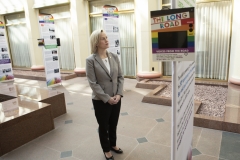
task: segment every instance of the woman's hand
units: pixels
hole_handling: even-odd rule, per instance
[[[108,101],[109,104],[111,105],[115,104],[115,97],[111,97]]]
[[[119,95],[115,95],[115,96],[110,98],[108,101],[109,104],[112,105],[117,104],[121,98],[121,96]]]
[[[114,101],[115,103],[113,104],[117,104],[121,98],[121,96],[119,95],[115,95],[114,97]]]

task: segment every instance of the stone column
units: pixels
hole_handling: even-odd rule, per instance
[[[158,7],[159,1],[157,0],[150,0],[152,1],[146,0],[135,0],[135,6],[136,26],[136,37],[137,49],[137,53],[138,77],[140,76],[140,77],[145,74],[149,75],[153,75],[153,79],[155,74],[158,78],[159,75],[160,77],[161,67],[159,67],[159,62],[153,62],[152,59],[152,53],[151,30],[151,26],[150,21],[151,23],[150,15],[150,11],[152,10],[156,10],[160,7]],[[159,71],[158,73],[154,72],[151,72],[153,67],[154,67],[154,71]]]
[[[23,2],[25,13],[26,25],[28,32],[28,37],[29,51],[31,59],[32,66],[31,69],[34,70],[39,70],[44,69],[43,59],[42,48],[38,46],[38,44],[37,39],[40,38],[39,24],[38,21],[39,10],[33,8],[34,2],[33,0],[24,0]]]
[[[232,2],[234,2],[232,25],[232,29],[231,46],[230,59],[229,76],[229,80],[230,82],[235,84],[240,85],[240,70],[239,72],[240,66],[240,56],[239,51],[240,53],[239,43],[240,31],[239,33],[240,23],[239,19],[240,11],[239,9],[240,5],[240,1],[236,0]]]
[[[90,56],[89,37],[90,33],[88,32],[90,31],[89,20],[88,3],[87,1],[79,0],[71,0],[71,19],[73,35],[74,47],[75,57],[75,61],[76,67],[74,71],[81,76],[85,74],[86,57],[87,58],[89,54]]]

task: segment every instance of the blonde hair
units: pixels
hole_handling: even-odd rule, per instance
[[[94,54],[97,52],[97,45],[99,42],[100,34],[105,31],[99,29],[94,31],[93,31],[90,37],[90,43],[91,49],[91,53]]]

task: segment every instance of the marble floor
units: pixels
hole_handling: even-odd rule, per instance
[[[79,77],[68,80],[62,82],[62,86],[55,87],[56,90],[64,92],[67,106],[67,114],[54,119],[55,129],[48,133],[1,157],[0,160],[58,160],[62,159],[67,160],[103,160],[105,159],[101,149],[98,137],[97,125],[91,100],[91,90],[88,84],[86,77]],[[122,105],[118,127],[118,145],[124,150],[124,154],[118,155],[113,153],[116,160],[170,160],[171,144],[171,107],[144,103],[140,102],[144,96],[152,90],[135,88],[137,81],[134,79],[125,79],[124,90],[124,96],[122,100]],[[233,133],[197,127],[194,127],[193,144],[193,160],[240,160],[240,134]],[[47,87],[44,81],[21,79],[16,78],[15,83],[28,85],[45,88]],[[231,97],[235,104],[240,102],[240,90],[236,89],[231,92]]]

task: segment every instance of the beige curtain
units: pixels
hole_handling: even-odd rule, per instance
[[[229,56],[230,39],[231,23],[232,5],[232,1],[224,1],[220,2],[201,3],[197,4],[195,10],[195,42],[195,50],[196,58],[195,56],[196,66],[195,77],[200,78],[212,79],[227,80],[227,75]],[[172,71],[171,62],[164,62],[163,65],[164,75],[171,75]]]
[[[203,78],[226,80],[227,78],[228,63],[229,59],[228,60],[229,55],[231,23],[232,5],[232,1],[223,1],[221,2],[202,3],[196,5],[196,64],[196,77]]]

